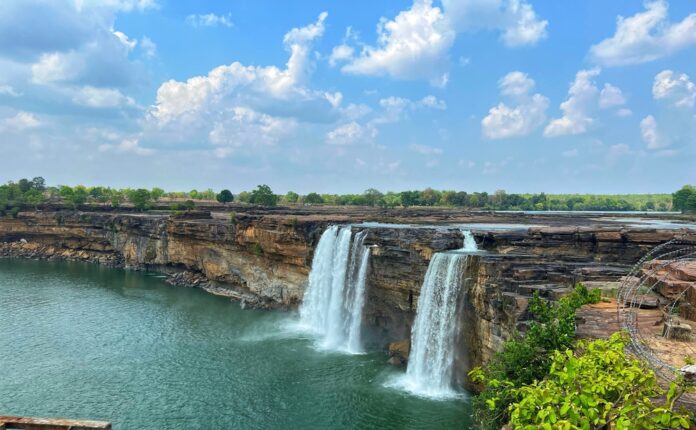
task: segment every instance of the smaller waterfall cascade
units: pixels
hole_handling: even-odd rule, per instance
[[[434,254],[430,262],[419,297],[416,316],[411,336],[411,347],[406,375],[399,384],[405,389],[416,394],[436,398],[446,398],[458,395],[452,386],[454,357],[454,347],[456,331],[456,317],[457,305],[468,254],[477,250],[476,243],[470,231],[463,231],[464,247],[456,252],[444,252]]]
[[[309,277],[309,285],[305,293],[303,303],[300,308],[300,316],[301,324],[319,336],[321,340],[320,347],[327,349],[339,350],[351,353],[362,353],[362,348],[360,335],[363,309],[365,301],[365,289],[370,250],[363,243],[367,232],[363,231],[353,234],[350,226],[331,226],[322,235],[316,249]]]

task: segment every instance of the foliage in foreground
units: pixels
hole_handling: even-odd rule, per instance
[[[532,320],[524,336],[518,335],[512,340],[506,343],[503,350],[495,356],[487,367],[474,369],[470,375],[473,381],[483,385],[483,390],[474,400],[474,417],[483,428],[499,428],[510,420],[508,407],[519,398],[515,388],[544,379],[548,373],[553,359],[553,352],[558,350],[563,351],[571,347],[575,340],[575,311],[586,303],[597,303],[600,299],[600,290],[589,291],[583,284],[578,284],[572,293],[555,303],[547,303],[535,294],[528,305]]]
[[[512,395],[519,400],[509,406],[510,424],[516,429],[600,429],[609,426],[617,430],[630,429],[658,429],[689,428],[689,414],[674,411],[675,403],[688,387],[683,383],[674,382],[666,393],[659,387],[655,374],[638,359],[627,356],[625,349],[629,339],[624,333],[615,333],[609,340],[579,341],[574,350],[554,351],[548,376],[543,380],[511,389]],[[661,406],[651,400],[666,395],[666,402]]]
[[[474,399],[474,416],[482,428],[499,429],[506,423],[517,429],[637,429],[689,428],[689,414],[675,411],[675,401],[689,388],[682,379],[672,385],[667,393],[658,386],[655,374],[640,361],[627,355],[624,350],[628,339],[621,333],[614,334],[609,340],[575,341],[575,311],[585,304],[599,302],[600,290],[589,291],[579,283],[573,293],[554,304],[546,303],[536,295],[531,299],[529,309],[533,319],[524,337],[519,336],[508,342],[487,367],[474,369],[470,374],[473,381],[483,387],[481,394]],[[654,399],[666,396],[664,404],[655,403]]]

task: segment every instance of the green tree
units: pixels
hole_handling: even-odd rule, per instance
[[[244,203],[250,203],[251,195],[251,193],[246,191],[243,191],[239,193],[237,197],[238,201]]]
[[[76,185],[73,189],[72,203],[76,206],[84,204],[87,200],[89,194],[86,187],[82,185]]]
[[[31,185],[32,189],[42,192],[46,190],[45,180],[44,178],[39,176],[40,177],[34,177],[31,182]]]
[[[184,202],[184,208],[188,211],[194,210],[196,206],[195,202],[194,201],[189,199]]]
[[[401,206],[401,198],[400,194],[390,192],[386,194],[385,194],[383,198],[383,202],[385,207],[392,208],[399,206]]]
[[[303,198],[303,202],[309,204],[320,204],[324,203],[324,198],[323,200],[322,196],[315,192],[312,192],[307,195]]]
[[[112,207],[115,208],[119,208],[121,205],[124,199],[123,193],[119,191],[115,190],[114,189],[111,193],[110,198],[110,202]]]
[[[80,205],[85,203],[89,194],[84,186],[79,185],[73,188],[66,186],[61,186],[59,192],[60,195],[63,200],[74,208]]]
[[[216,200],[221,203],[226,204],[233,201],[234,197],[230,190],[226,189],[222,189],[216,196]]]
[[[250,203],[257,205],[264,206],[276,206],[278,200],[278,196],[273,193],[271,189],[268,185],[263,184],[258,186],[255,190],[251,192]]]
[[[164,190],[160,188],[154,187],[150,192],[151,197],[153,201],[157,202],[158,201],[165,195],[165,191]]]
[[[437,204],[440,200],[441,193],[431,188],[427,188],[420,193],[419,203],[426,206],[432,206]]]
[[[30,189],[24,196],[27,203],[36,207],[44,201],[44,196],[42,192],[36,189]]]
[[[289,191],[285,196],[284,198],[287,203],[297,203],[299,200],[299,195],[296,193],[292,191]]]
[[[415,206],[419,204],[419,199],[420,195],[418,191],[405,191],[400,193],[401,203],[405,207]]]
[[[149,190],[140,188],[135,190],[129,190],[127,194],[128,200],[133,204],[134,208],[138,210],[143,211],[149,208],[152,198],[151,194]]]
[[[692,194],[687,198],[684,210],[686,212],[696,212],[696,192]]]
[[[363,194],[365,201],[367,205],[372,206],[381,205],[381,201],[384,195],[378,190],[373,188],[368,188]]]
[[[691,210],[696,210],[696,207],[690,207],[689,202],[688,203],[690,197],[696,194],[696,187],[690,185],[686,185],[678,191],[672,194],[673,208],[680,211],[687,212]]]
[[[18,185],[21,192],[23,194],[30,190],[32,187],[32,182],[27,179],[22,179],[18,180]]]

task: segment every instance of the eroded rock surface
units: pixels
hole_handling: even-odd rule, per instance
[[[678,229],[662,229],[598,220],[594,217],[541,216],[470,213],[452,210],[406,210],[301,208],[292,210],[236,208],[234,217],[228,212],[198,212],[175,217],[163,212],[143,214],[114,211],[70,211],[66,210],[21,212],[17,219],[0,218],[0,256],[69,259],[167,273],[172,284],[202,288],[210,292],[239,300],[246,306],[270,308],[293,308],[299,306],[306,288],[314,250],[322,233],[329,225],[353,223],[355,229],[369,229],[365,244],[371,248],[364,315],[365,339],[383,347],[389,343],[409,339],[425,272],[434,253],[463,247],[462,227],[471,230],[482,252],[469,257],[458,311],[457,376],[463,384],[467,370],[486,361],[518,330],[524,330],[528,300],[535,291],[549,299],[561,298],[576,282],[605,283],[617,282],[650,248],[685,232]],[[422,223],[409,226],[376,224],[360,225],[365,222]],[[500,223],[521,225],[497,227]]]

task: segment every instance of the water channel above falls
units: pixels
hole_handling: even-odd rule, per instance
[[[0,414],[101,419],[113,421],[114,429],[244,429],[307,428],[415,429],[468,428],[470,409],[466,400],[432,401],[383,387],[385,381],[404,371],[387,366],[385,355],[378,351],[358,356],[316,350],[313,339],[287,331],[298,315],[279,312],[241,310],[237,303],[196,290],[169,286],[157,276],[78,263],[0,259]]]

